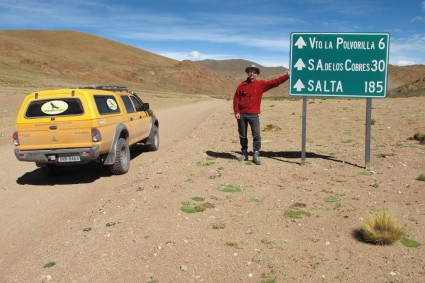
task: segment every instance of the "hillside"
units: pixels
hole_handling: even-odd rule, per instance
[[[230,60],[219,60],[221,61],[213,60],[207,60],[199,61],[200,64],[218,73],[228,75],[236,78],[240,81],[246,79],[246,75],[243,71],[247,66],[256,65],[261,70],[260,75],[262,79],[266,79],[275,77],[280,74],[284,73],[287,69],[283,67],[265,67],[261,65],[254,62],[240,59],[232,59]]]
[[[212,94],[231,92],[237,82],[228,76],[217,74],[211,70],[200,65],[189,61],[181,62],[107,39],[83,33],[72,31],[0,31],[0,85],[9,86],[29,86],[41,88],[99,84],[126,85],[147,90],[204,94]]]
[[[6,31],[2,30],[0,34],[0,86],[42,88],[74,87],[80,85],[106,84],[127,86],[133,89],[146,91],[187,94],[203,94],[226,98],[230,98],[239,82],[245,79],[244,68],[255,63],[261,70],[260,78],[265,79],[275,77],[287,70],[282,67],[265,67],[253,62],[238,59],[217,61],[213,60],[206,60],[197,62],[189,61],[178,61],[137,48],[104,38],[84,33],[72,31],[38,31],[32,30]],[[425,94],[425,86],[424,79],[425,65],[403,66],[389,66],[389,96],[421,95]],[[287,83],[283,86],[271,91],[269,96],[284,96],[287,92]]]

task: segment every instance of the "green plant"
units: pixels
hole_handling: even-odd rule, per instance
[[[201,204],[202,205],[197,205],[185,204],[187,205],[183,205],[180,210],[186,213],[192,213],[201,212],[206,210],[206,208],[205,206]]]
[[[227,185],[221,185],[219,188],[219,190],[223,192],[227,192],[231,193],[238,192],[242,191],[242,188],[240,186],[229,184],[225,184]]]
[[[226,245],[233,247],[237,249],[241,249],[242,248],[241,246],[242,242],[234,241],[230,241],[226,242]]]
[[[261,283],[276,283],[278,282],[276,276],[276,270],[272,268],[269,273],[262,273],[261,276]]]
[[[364,223],[362,229],[363,235],[365,240],[372,243],[380,245],[388,245],[393,243],[401,239],[405,232],[404,226],[400,224],[388,210],[383,210],[367,218]]]
[[[418,180],[421,181],[425,181],[425,173],[420,173],[418,177]]]
[[[90,227],[86,227],[88,228],[84,228],[83,231],[84,232],[89,232],[93,229]]]
[[[409,239],[406,237],[402,237],[400,240],[400,242],[404,245],[408,247],[415,247],[415,248],[420,246],[421,244],[418,242],[414,240],[410,239]]]
[[[192,197],[192,200],[200,202],[200,201],[204,201],[206,199],[202,197],[194,196],[196,197]]]
[[[273,241],[265,238],[264,237],[261,241],[261,243],[268,245],[272,245],[275,243]]]
[[[251,201],[258,203],[261,203],[263,200],[261,198],[257,197],[253,197],[252,199],[251,197]]]
[[[224,222],[215,222],[212,224],[212,228],[215,229],[225,229],[226,225]]]
[[[284,214],[284,216],[288,218],[292,218],[297,219],[302,218],[303,215],[309,217],[311,216],[311,213],[306,211],[298,210],[287,210]]]
[[[326,202],[339,202],[340,200],[340,198],[336,196],[330,196],[326,198],[323,200]]]
[[[50,261],[46,263],[43,267],[44,268],[49,268],[54,266],[55,264],[56,266],[56,263],[52,261]]]
[[[116,223],[114,222],[109,222],[104,226],[108,227],[112,227],[115,226]]]
[[[198,162],[197,161],[196,166],[204,167],[202,166],[210,166],[216,163],[212,161],[208,161],[206,162]]]

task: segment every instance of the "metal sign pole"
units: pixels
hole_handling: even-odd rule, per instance
[[[302,118],[302,144],[301,161],[301,165],[305,165],[306,153],[306,128],[307,106],[307,96],[303,96]]]
[[[366,169],[370,169],[371,154],[371,120],[372,104],[372,100],[371,98],[367,98],[366,113],[366,121],[365,150],[365,167]]]

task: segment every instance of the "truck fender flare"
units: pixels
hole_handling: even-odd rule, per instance
[[[103,163],[105,165],[110,165],[114,163],[116,156],[116,151],[117,143],[120,137],[124,135],[124,136],[127,140],[128,134],[128,130],[124,123],[120,123],[118,124],[117,124],[112,142],[111,147]]]
[[[150,131],[149,136],[146,142],[147,144],[151,144],[152,143],[154,127],[153,128],[154,124],[159,130],[159,123],[157,118],[155,117],[157,116],[152,116],[151,124],[151,128]]]

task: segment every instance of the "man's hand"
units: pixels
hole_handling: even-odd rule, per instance
[[[235,113],[235,117],[236,119],[240,119],[240,113]]]

